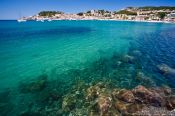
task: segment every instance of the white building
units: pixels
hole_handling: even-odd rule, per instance
[[[167,21],[170,21],[175,22],[175,13],[170,13],[172,14],[168,14],[167,17]]]

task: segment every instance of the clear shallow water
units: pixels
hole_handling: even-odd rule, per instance
[[[0,42],[1,60],[3,61],[0,66],[1,70],[0,73],[2,80],[2,85],[4,80],[11,85],[18,80],[32,78],[40,74],[44,71],[49,72],[54,68],[57,68],[59,72],[74,68],[78,68],[83,67],[84,63],[91,62],[99,58],[100,56],[100,51],[109,51],[109,56],[112,51],[127,52],[129,44],[128,40],[133,38],[129,35],[125,35],[124,33],[119,33],[119,31],[128,30],[128,25],[124,24],[123,30],[117,27],[121,23],[115,23],[87,21],[64,21],[46,22],[44,23],[40,22],[36,22],[18,23],[14,21],[1,21],[1,33],[0,31],[1,38]],[[121,38],[123,37],[127,40]]]
[[[72,85],[74,81],[78,78],[90,83],[93,81],[106,80],[111,80],[116,87],[131,88],[139,84],[144,84],[148,86],[161,86],[166,85],[174,88],[175,79],[173,76],[167,77],[159,72],[157,65],[166,64],[175,69],[175,25],[171,24],[155,23],[124,22],[116,21],[67,21],[37,22],[32,21],[23,23],[19,23],[15,21],[0,21],[0,71],[0,87],[2,91],[5,88],[15,89],[22,82],[27,82],[33,79],[37,79],[40,75],[44,74],[48,75],[48,81],[56,80],[60,83],[65,83],[68,85]],[[133,56],[136,60],[134,63],[130,62],[123,62],[125,55]],[[135,79],[140,71],[145,75],[143,80],[139,81]],[[18,99],[13,101],[18,104]],[[60,85],[61,90],[62,90],[62,85]],[[122,65],[119,64],[123,61]],[[146,80],[146,82],[142,81]]]

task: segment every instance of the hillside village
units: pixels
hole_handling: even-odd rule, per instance
[[[85,12],[80,12],[76,14],[70,14],[59,11],[42,11],[36,15],[22,18],[24,20],[31,20],[42,21],[46,20],[50,21],[55,20],[122,20],[141,21],[151,21],[155,22],[159,21],[170,22],[175,22],[175,7],[161,6],[163,7],[128,7],[124,9],[117,11],[98,10],[92,10]]]

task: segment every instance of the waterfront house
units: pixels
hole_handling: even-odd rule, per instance
[[[167,21],[175,22],[175,12],[168,14],[166,18],[167,18]]]

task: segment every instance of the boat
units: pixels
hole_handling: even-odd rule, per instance
[[[44,22],[44,20],[42,19],[38,19],[35,21],[39,21]]]
[[[16,21],[21,22],[26,22],[26,20],[24,19],[19,19]]]
[[[52,19],[48,19],[49,22],[53,20]]]
[[[19,16],[21,17],[17,20],[19,22],[26,22],[26,21],[23,16],[22,18],[21,16],[21,12]]]

